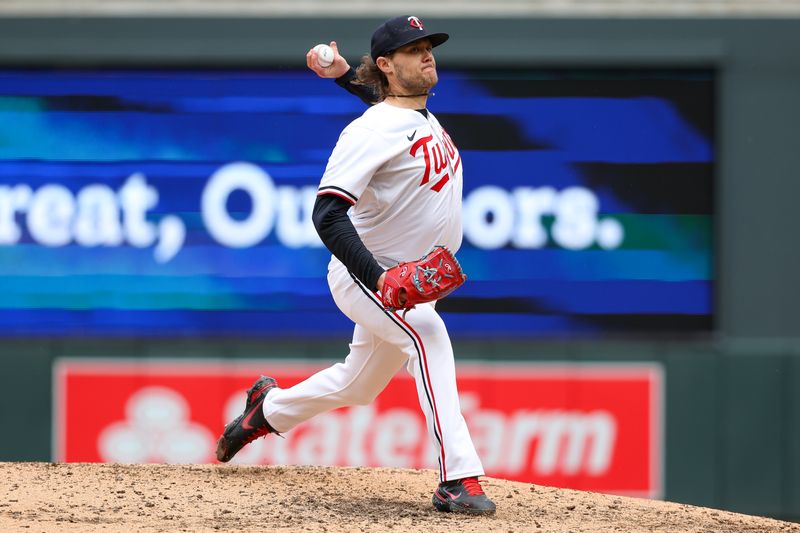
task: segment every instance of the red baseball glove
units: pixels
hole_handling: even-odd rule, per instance
[[[437,246],[420,260],[402,263],[386,271],[381,297],[384,307],[390,310],[405,309],[411,309],[417,304],[440,299],[449,294],[464,283],[467,277],[463,272],[459,263],[455,257],[446,247]]]

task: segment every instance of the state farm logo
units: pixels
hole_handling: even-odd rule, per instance
[[[607,411],[518,410],[507,415],[501,411],[481,408],[478,394],[461,395],[461,405],[485,468],[499,475],[520,475],[531,469],[537,475],[598,476],[606,473],[610,465],[616,437],[616,419]],[[241,451],[232,462],[240,464],[347,464],[353,466],[375,465],[401,467],[435,467],[436,452],[425,443],[425,420],[415,409],[399,408],[381,410],[379,399],[374,405],[321,414],[305,425],[277,440],[258,440]],[[130,463],[160,462],[173,463],[195,463],[208,461],[215,439],[208,429],[189,420],[189,405],[181,395],[165,387],[146,387],[132,394],[126,404],[127,419],[108,425],[98,436],[98,450],[104,461]],[[245,402],[243,395],[237,391],[226,402],[220,427],[240,414]]]
[[[662,372],[656,364],[460,365],[458,369],[461,409],[487,475],[537,484],[657,498],[662,494],[663,435]],[[251,367],[204,363],[199,360],[181,364],[150,361],[124,364],[84,362],[58,365],[55,461],[80,461],[197,463],[214,462],[215,441],[225,424],[241,413],[253,378],[266,369],[284,387],[290,387],[322,368],[318,365],[283,365],[270,361]],[[334,410],[317,416],[279,437],[272,436],[254,441],[238,453],[233,463],[401,467],[437,469],[437,455],[418,404],[414,379],[400,372],[372,404]]]
[[[103,461],[126,463],[194,463],[205,462],[210,459],[209,450],[214,446],[214,437],[205,426],[190,422],[190,406],[183,396],[168,388],[155,386],[143,388],[131,395],[125,406],[126,419],[112,424],[105,428],[98,437],[98,449]]]

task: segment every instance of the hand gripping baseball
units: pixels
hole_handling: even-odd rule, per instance
[[[381,296],[384,307],[390,310],[405,309],[411,309],[417,304],[440,299],[448,295],[465,282],[467,278],[456,258],[446,247],[436,246],[433,250],[423,257],[416,261],[402,263],[387,270],[384,279]]]
[[[319,56],[316,47],[309,49],[306,55],[308,68],[315,72],[319,77],[326,78],[338,78],[345,74],[351,68],[346,60],[339,52],[336,41],[331,41],[329,45],[333,52],[333,59],[331,63],[326,66],[322,66],[318,60]]]

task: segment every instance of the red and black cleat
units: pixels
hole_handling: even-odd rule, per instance
[[[216,454],[218,460],[222,462],[228,462],[246,445],[258,438],[272,433],[279,434],[267,422],[263,414],[262,406],[268,391],[276,387],[277,383],[275,379],[262,375],[247,392],[247,398],[244,412],[225,427],[224,432],[218,440]]]
[[[441,483],[433,495],[432,503],[439,511],[448,512],[456,512],[474,514],[494,514],[497,506],[486,496],[476,476],[453,481]]]

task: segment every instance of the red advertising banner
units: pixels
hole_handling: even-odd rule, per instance
[[[663,492],[663,376],[659,364],[491,364],[459,364],[458,373],[461,407],[488,476],[547,485],[646,497],[660,497]],[[268,361],[262,363],[153,360],[90,360],[62,359],[54,368],[54,460],[71,462],[176,463],[214,463],[215,442],[226,423],[242,412],[246,391],[261,372],[277,378],[281,388],[294,385],[325,365]],[[299,464],[436,468],[436,452],[430,448],[412,377],[399,373],[372,404],[325,412],[281,437],[260,439],[242,450],[232,462],[255,464]]]

